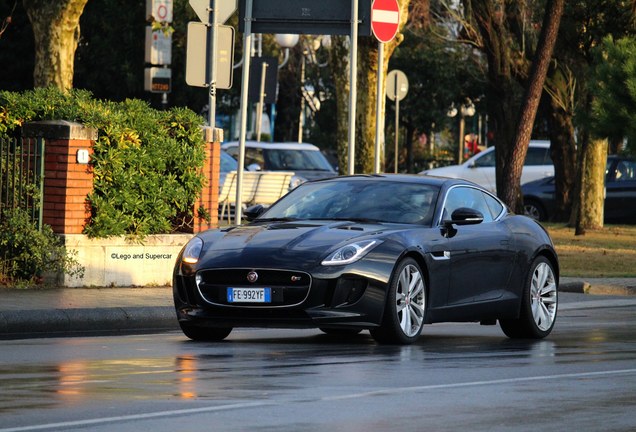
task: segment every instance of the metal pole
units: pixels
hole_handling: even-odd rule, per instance
[[[305,100],[304,96],[305,84],[305,75],[306,59],[304,51],[303,53],[301,65],[301,96],[299,117],[298,136],[298,142],[301,143],[303,142],[304,112],[305,108]]]
[[[383,120],[382,109],[385,96],[384,94],[383,77],[384,51],[384,43],[378,42],[378,49],[377,73],[376,110],[376,123],[375,146],[374,173],[379,173],[381,169],[380,167],[381,163],[381,134],[383,127]]]
[[[218,31],[217,18],[217,9],[216,2],[221,0],[210,0],[209,15],[209,22],[212,30],[207,32],[207,46],[210,47],[206,56],[207,60],[209,84],[209,98],[208,121],[208,125],[213,128],[215,127],[216,101],[217,60],[216,56],[217,50]]]
[[[348,174],[353,176],[354,172],[355,142],[355,130],[356,108],[357,84],[357,50],[358,28],[358,0],[352,0],[350,47],[350,83],[349,106],[349,124],[348,147]]]
[[[235,211],[235,224],[240,225],[242,217],[242,188],[245,153],[245,143],[248,105],[248,90],[250,61],[251,57],[250,48],[252,44],[251,26],[252,16],[252,0],[246,0],[245,13],[245,22],[243,44],[243,63],[240,107],[240,118],[239,149],[237,175],[237,179]]]
[[[459,138],[459,143],[458,160],[458,164],[461,164],[463,160],[464,141],[464,137],[465,121],[464,116],[460,111],[460,117]]]
[[[257,136],[256,138],[257,142],[261,142],[262,121],[263,107],[264,103],[265,91],[265,86],[266,76],[268,64],[263,61],[261,71],[261,77],[260,88],[259,101],[257,107]]]
[[[395,155],[394,159],[395,159],[394,168],[396,175],[398,172],[398,162],[399,156],[398,151],[399,129],[399,95],[397,83],[397,76],[396,74],[395,83],[396,92],[395,105]]]

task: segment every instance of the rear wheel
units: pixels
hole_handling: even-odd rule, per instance
[[[382,324],[378,327],[370,330],[371,335],[378,343],[399,344],[410,344],[417,340],[422,330],[426,305],[425,296],[425,285],[422,272],[417,262],[411,258],[406,258],[399,263],[394,272],[390,281]]]
[[[524,202],[524,214],[534,219],[539,221],[543,221],[547,220],[547,213],[541,204],[533,199],[525,199]]]
[[[195,341],[220,341],[226,338],[231,332],[232,328],[203,327],[184,322],[179,322],[182,331],[187,337]]]
[[[540,256],[535,259],[531,267],[522,295],[520,316],[516,319],[500,320],[500,326],[507,336],[513,338],[531,338],[538,339],[546,337],[551,332],[556,320],[558,300],[558,292],[556,279],[552,265],[547,258]]]

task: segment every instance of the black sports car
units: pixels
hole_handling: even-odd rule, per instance
[[[424,176],[394,175],[358,175],[308,182],[296,188],[267,210],[257,206],[246,211],[249,224],[203,232],[192,238],[179,255],[174,271],[173,292],[178,321],[185,335],[194,340],[221,340],[229,335],[233,327],[317,327],[327,333],[355,334],[366,328],[379,343],[412,343],[418,338],[424,324],[445,321],[473,321],[491,325],[498,322],[508,337],[541,338],[551,333],[557,313],[558,259],[548,234],[537,222],[525,216],[512,214],[500,200],[480,187],[467,181]]]

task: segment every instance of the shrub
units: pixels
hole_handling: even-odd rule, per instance
[[[193,205],[203,186],[204,178],[200,172],[205,156],[202,132],[203,118],[188,109],[176,108],[166,111],[153,110],[145,101],[127,100],[119,103],[95,100],[88,91],[72,90],[66,93],[53,88],[39,89],[20,93],[0,91],[0,134],[11,135],[26,122],[44,120],[62,120],[75,121],[98,129],[98,137],[91,162],[94,174],[94,191],[89,197],[93,215],[84,232],[91,237],[105,237],[117,235],[140,236],[168,233],[178,230],[184,225],[191,226],[193,216]]]
[[[54,234],[50,226],[45,225],[40,232],[27,211],[20,209],[6,210],[0,223],[0,282],[16,284],[35,283],[40,283],[44,272],[62,273],[63,272],[72,276],[83,277],[84,269],[77,261],[74,256],[67,251],[60,238]]]

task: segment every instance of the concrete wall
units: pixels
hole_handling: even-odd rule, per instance
[[[136,286],[166,286],[171,285],[173,267],[180,250],[193,235],[187,234],[154,235],[144,238],[142,243],[129,240],[124,237],[101,239],[92,239],[80,234],[66,234],[61,236],[68,250],[77,252],[76,258],[85,268],[85,276],[81,279],[66,275],[57,277],[57,284],[69,287],[77,287]]]

